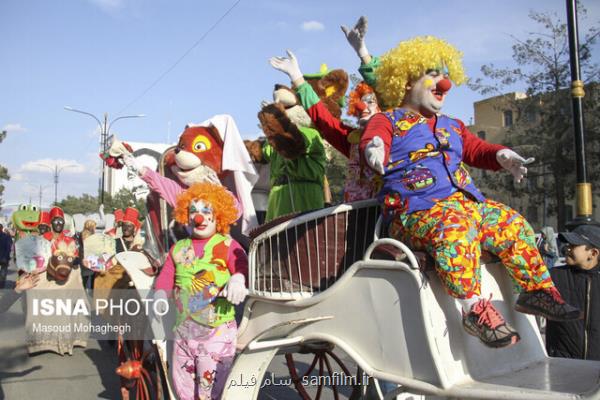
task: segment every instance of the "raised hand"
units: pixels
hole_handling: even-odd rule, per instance
[[[369,53],[365,43],[365,36],[367,31],[368,23],[366,16],[361,16],[358,20],[354,27],[351,29],[344,25],[340,26],[345,35],[348,42],[362,60],[363,57],[368,57]]]
[[[289,76],[291,81],[296,84],[300,81],[304,81],[303,75],[299,67],[297,59],[295,55],[289,50],[286,50],[288,57],[271,57],[269,60],[270,65],[274,68],[283,72]]]

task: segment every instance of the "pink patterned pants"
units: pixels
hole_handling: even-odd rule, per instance
[[[231,321],[214,328],[201,325],[191,320],[186,320],[176,330],[172,361],[171,365],[172,377],[177,395],[180,400],[219,400],[235,355],[237,336],[237,326],[235,321]]]

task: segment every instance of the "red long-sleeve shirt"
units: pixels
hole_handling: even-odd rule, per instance
[[[462,155],[464,163],[470,166],[483,169],[487,169],[496,171],[502,168],[496,158],[496,153],[500,150],[508,147],[502,145],[489,143],[473,134],[467,129],[462,121],[456,120],[459,124],[461,128],[461,135],[463,142],[463,150]],[[386,165],[389,159],[390,148],[393,136],[393,127],[391,121],[382,113],[373,116],[369,121],[361,138],[360,145],[361,154],[363,154],[366,146],[375,136],[379,136],[384,142],[385,152],[384,165]],[[428,125],[433,135],[434,130],[437,117],[428,118]]]

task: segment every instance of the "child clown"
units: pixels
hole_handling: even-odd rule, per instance
[[[234,306],[242,302],[248,292],[245,285],[248,263],[246,254],[240,244],[228,235],[230,227],[239,217],[234,196],[222,186],[209,183],[196,183],[178,196],[174,213],[177,222],[187,225],[191,237],[177,242],[171,249],[155,285],[156,290],[172,291],[177,311],[173,357],[170,369],[176,392],[180,400],[219,399],[235,354],[237,329]]]
[[[375,71],[377,93],[383,103],[397,106],[390,111],[372,116],[361,138],[360,148],[368,165],[383,176],[383,187],[378,196],[390,221],[389,234],[429,253],[436,261],[436,269],[448,293],[459,300],[463,308],[463,325],[467,332],[479,338],[485,345],[497,348],[515,344],[520,338],[518,332],[507,323],[490,301],[480,294],[480,256],[482,248],[498,256],[521,291],[515,307],[517,311],[544,316],[549,319],[564,321],[580,318],[580,311],[567,304],[556,289],[535,243],[534,232],[525,219],[510,207],[484,197],[474,184],[464,165],[492,170],[507,169],[519,182],[528,171],[524,165],[535,160],[526,160],[506,147],[486,142],[469,132],[461,121],[441,114],[441,108],[453,83],[460,84],[466,80],[461,60],[462,54],[451,45],[435,37],[427,36],[404,41],[383,56],[380,65]]]

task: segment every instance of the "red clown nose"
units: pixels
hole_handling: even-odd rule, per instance
[[[355,104],[355,108],[357,112],[357,114],[361,114],[367,107],[366,103],[362,101],[360,101]]]
[[[204,220],[204,217],[200,214],[198,214],[194,216],[193,221],[195,226],[199,226],[203,224]]]
[[[436,86],[436,90],[441,92],[444,93],[448,91],[449,91],[452,86],[451,81],[448,79],[444,78],[438,82]]]

